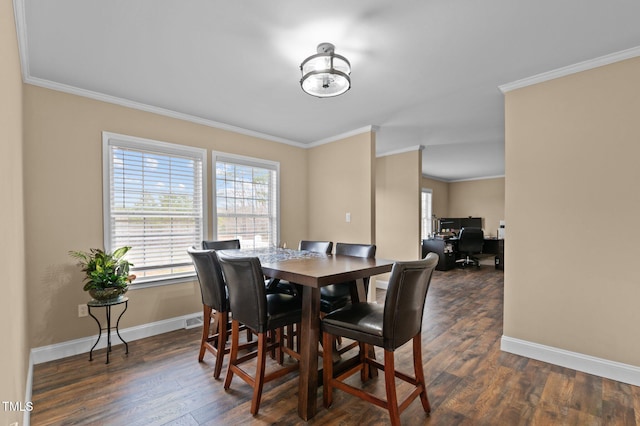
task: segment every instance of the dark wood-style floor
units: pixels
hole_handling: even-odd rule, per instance
[[[405,425],[640,425],[640,388],[499,351],[502,326],[503,273],[487,265],[478,269],[473,268],[435,273],[428,296],[423,328],[423,358],[432,413],[426,416],[417,400],[400,416]],[[207,353],[204,364],[197,362],[200,329],[177,331],[129,343],[130,354],[125,357],[123,345],[113,347],[110,365],[104,365],[104,350],[98,351],[90,364],[86,354],[38,365],[34,367],[31,424],[35,426],[52,424],[123,425],[207,425],[264,424],[294,425],[304,423],[297,415],[297,375],[292,373],[265,386],[259,414],[253,418],[249,413],[251,394],[250,387],[236,377],[229,391],[223,391],[222,380],[212,379],[213,357]],[[339,391],[335,391],[333,405],[328,410],[322,407],[322,389],[318,393],[318,413],[308,424],[368,425],[388,423],[387,412]],[[411,374],[411,344],[396,352],[396,366],[405,367]],[[383,376],[366,383],[366,387],[384,395]],[[383,301],[384,291],[378,291],[378,299]],[[354,375],[354,383],[359,383],[359,376]]]

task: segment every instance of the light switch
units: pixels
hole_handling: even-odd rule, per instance
[[[347,211],[345,219],[347,223],[350,223],[351,221],[351,214],[348,212]]]

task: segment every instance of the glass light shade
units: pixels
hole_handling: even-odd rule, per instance
[[[313,96],[320,97],[328,97],[337,96],[349,90],[350,86],[350,79],[349,75],[351,71],[350,63],[347,59],[340,55],[336,55],[333,51],[333,45],[326,43],[318,46],[318,53],[307,58],[301,65],[302,78],[300,82],[302,89],[307,93]]]

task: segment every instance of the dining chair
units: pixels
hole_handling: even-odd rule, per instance
[[[355,285],[354,281],[349,282],[329,285],[320,288],[320,293],[321,297],[320,304],[320,309],[321,313],[328,313],[345,306],[351,302],[351,292]],[[376,245],[344,243],[338,242],[335,247],[335,254],[366,258],[374,258],[376,251]],[[365,278],[365,289],[369,283],[369,278]]]
[[[213,376],[216,380],[220,376],[224,355],[230,352],[230,348],[227,344],[228,338],[229,308],[226,286],[218,258],[214,250],[203,250],[192,247],[187,250],[193,262],[199,283],[203,307],[203,329],[198,360],[202,363],[206,351],[211,352],[216,358]],[[213,327],[210,326],[213,318]]]
[[[230,308],[233,313],[232,320],[231,353],[224,385],[225,390],[229,389],[235,373],[253,388],[253,394],[250,412],[255,416],[258,412],[264,383],[271,381],[297,369],[299,365],[300,355],[284,345],[283,332],[284,327],[301,321],[301,298],[282,293],[267,293],[263,279],[261,264],[257,257],[242,257],[227,258],[220,256],[220,263],[227,282]],[[257,350],[239,357],[239,329],[241,323],[257,334],[258,338]],[[266,374],[266,354],[274,349],[278,351],[277,363],[283,365],[283,352],[299,361]],[[240,364],[257,357],[255,375],[251,376]]]
[[[202,240],[202,248],[205,249],[223,250],[230,249],[240,249],[240,239],[233,239],[229,240]]]
[[[430,413],[430,405],[427,394],[422,362],[421,331],[425,302],[432,275],[438,261],[438,255],[430,252],[424,259],[415,261],[397,262],[393,265],[384,304],[368,303],[351,304],[329,314],[322,319],[323,343],[326,353],[323,359],[323,403],[326,408],[331,407],[334,387],[388,410],[392,425],[400,425],[400,414],[415,398],[419,397],[425,412]],[[342,336],[358,341],[360,355],[358,364],[337,377],[333,375],[332,347],[331,342],[335,336]],[[370,366],[384,371],[386,394],[386,400],[344,381],[360,370],[362,383],[368,380]],[[414,377],[395,369],[394,351],[409,341],[413,342]],[[413,390],[403,402],[398,404],[395,381],[396,377],[413,386]],[[381,364],[371,357],[370,344],[384,349],[384,364]]]

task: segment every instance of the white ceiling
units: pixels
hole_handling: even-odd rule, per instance
[[[423,145],[423,174],[447,181],[504,175],[504,123],[503,96],[498,86],[538,74],[635,47],[640,45],[640,0],[326,0],[319,2],[292,0],[134,0],[15,0],[25,82],[165,112],[223,127],[233,126],[266,138],[302,146],[328,140],[370,126],[377,128],[377,154],[384,154]],[[301,60],[314,53],[319,42],[331,42],[352,64],[352,89],[342,96],[320,100],[303,93],[299,85]]]

